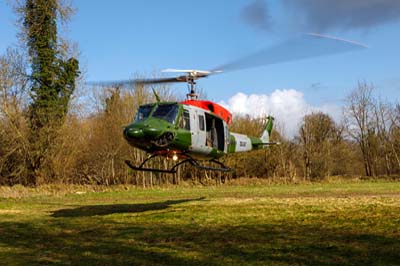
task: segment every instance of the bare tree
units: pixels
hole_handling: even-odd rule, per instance
[[[305,116],[299,131],[299,140],[303,155],[304,169],[304,176],[310,179],[321,178],[330,174],[331,162],[331,156],[332,143],[335,137],[335,124],[332,118],[328,115],[321,112],[317,112]]]
[[[359,82],[357,87],[348,97],[344,115],[346,120],[347,127],[347,131],[351,138],[357,142],[362,152],[364,168],[366,176],[372,176],[376,174],[374,170],[373,146],[375,135],[375,129],[373,121],[373,106],[374,106],[372,93],[374,89],[374,87],[363,82],[364,83]]]
[[[376,158],[377,170],[376,170],[378,174],[383,173],[387,175],[391,175],[393,171],[392,170],[392,158],[393,156],[391,150],[390,137],[391,119],[391,115],[392,109],[389,103],[385,102],[381,99],[378,99],[375,103],[373,107],[374,120],[374,124],[376,137],[375,150],[376,148]]]
[[[388,146],[389,152],[392,156],[392,162],[393,166],[392,170],[395,174],[400,172],[400,104],[390,106],[390,110],[388,115],[389,117],[388,142],[387,144]],[[395,168],[395,172],[394,170],[393,168]]]
[[[0,57],[0,179],[0,183],[5,184],[26,183],[26,169],[24,166],[29,151],[27,139],[27,124],[24,115],[24,109],[27,103],[26,100],[27,96],[26,89],[27,79],[24,71],[26,67],[24,58],[16,49],[8,49],[5,55]]]

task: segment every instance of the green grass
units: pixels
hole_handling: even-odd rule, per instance
[[[400,265],[400,183],[392,182],[364,182],[287,185],[263,185],[206,187],[198,188],[175,188],[146,190],[119,187],[91,193],[90,188],[74,188],[80,190],[85,189],[86,193],[75,193],[73,188],[66,193],[44,191],[23,191],[21,199],[9,189],[0,189],[0,265]]]

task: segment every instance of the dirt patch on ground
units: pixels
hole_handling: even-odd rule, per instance
[[[0,214],[11,214],[20,213],[23,211],[19,210],[0,210]]]

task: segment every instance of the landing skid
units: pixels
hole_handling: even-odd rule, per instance
[[[214,159],[210,160],[212,162],[219,165],[221,167],[213,167],[207,166],[200,164],[198,160],[195,159],[188,155],[185,155],[185,159],[180,162],[176,164],[170,169],[169,170],[154,168],[148,168],[144,167],[145,163],[150,160],[156,157],[161,156],[163,156],[160,154],[153,154],[144,160],[138,167],[133,165],[131,161],[127,160],[125,162],[129,168],[130,167],[132,170],[143,171],[153,172],[166,173],[175,174],[177,171],[178,166],[188,163],[197,168],[204,170],[227,172],[231,171],[231,168],[226,167],[224,164]]]

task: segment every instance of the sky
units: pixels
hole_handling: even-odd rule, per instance
[[[400,1],[396,0],[231,0],[204,0],[200,1],[168,0],[117,0],[113,1],[103,0],[92,1],[73,0],[76,11],[64,35],[78,44],[80,55],[79,59],[87,80],[94,81],[127,79],[137,76],[157,76],[163,68],[176,68],[209,70],[272,46],[277,45],[302,33],[314,32],[364,43],[368,48],[337,54],[233,71],[211,76],[198,81],[198,85],[206,94],[207,98],[222,104],[234,113],[247,114],[254,116],[272,114],[290,136],[294,135],[302,116],[314,110],[323,110],[339,121],[346,96],[357,86],[359,80],[375,85],[377,94],[391,101],[398,101],[400,96],[400,62],[398,52],[400,45]],[[4,53],[6,48],[18,43],[16,36],[15,17],[6,0],[0,0],[0,54]],[[186,93],[186,85],[176,84],[173,90]],[[288,54],[283,48],[276,53]]]

